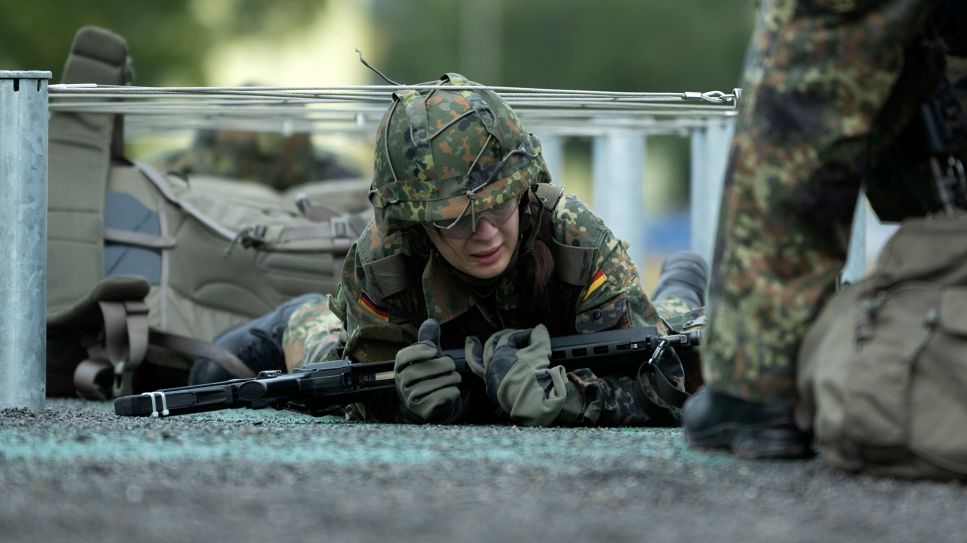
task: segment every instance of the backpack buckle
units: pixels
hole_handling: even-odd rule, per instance
[[[350,238],[354,237],[354,233],[347,217],[341,216],[330,218],[330,225],[333,237],[337,237]]]
[[[246,228],[238,232],[227,248],[223,256],[227,258],[233,251],[236,246],[240,244],[245,249],[261,247],[265,242],[265,236],[268,230],[266,226],[257,224]]]

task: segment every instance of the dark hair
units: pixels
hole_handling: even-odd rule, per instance
[[[532,250],[529,256],[531,262],[529,267],[531,271],[532,292],[537,293],[544,293],[547,289],[549,283],[554,271],[555,264],[550,250],[543,240],[536,239]]]
[[[535,230],[529,249],[520,257],[528,260],[521,262],[523,273],[523,284],[529,286],[526,302],[531,321],[544,324],[551,330],[570,329],[573,316],[562,310],[560,297],[565,293],[560,291],[559,282],[554,281],[555,260],[545,238],[552,234],[550,210],[542,209],[543,205],[531,191],[525,197],[527,202],[521,204],[529,207],[531,213],[522,213],[521,219],[530,221],[526,228]]]

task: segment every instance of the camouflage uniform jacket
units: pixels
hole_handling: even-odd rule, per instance
[[[484,285],[455,271],[430,247],[427,238],[402,231],[385,237],[372,223],[351,248],[344,267],[340,290],[330,303],[333,312],[345,323],[346,339],[345,354],[361,361],[393,359],[399,349],[415,342],[418,326],[429,317],[441,322],[441,349],[461,348],[468,334],[484,339],[504,328],[528,328],[544,322],[553,336],[649,325],[663,326],[657,312],[641,288],[638,273],[622,242],[614,237],[603,221],[575,196],[565,196],[546,220],[550,222],[536,236],[550,248],[555,262],[554,274],[543,298],[529,301],[525,261],[529,263],[527,246],[518,249],[518,255],[502,276]],[[643,386],[628,376],[597,376],[587,369],[570,372],[569,377],[584,397],[584,412],[576,423],[605,425],[626,424],[676,424],[678,413],[661,401],[647,383]],[[464,419],[492,420],[496,409],[482,392],[482,383],[466,383],[467,407]],[[368,403],[369,416],[381,420],[400,420],[399,403],[394,394],[379,406]],[[525,240],[539,210],[534,197],[522,220],[521,238]],[[306,345],[306,353],[315,350]]]

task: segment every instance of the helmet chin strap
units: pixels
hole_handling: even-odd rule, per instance
[[[468,200],[468,205],[471,211],[471,228],[472,232],[476,232],[477,219],[476,214],[476,200],[475,193],[468,190],[467,193]]]

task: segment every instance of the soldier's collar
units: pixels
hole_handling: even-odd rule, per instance
[[[518,304],[515,294],[515,283],[518,276],[517,264],[519,248],[515,252],[505,272],[496,278],[483,284],[480,279],[473,278],[455,269],[433,249],[422,274],[422,283],[428,318],[433,318],[442,324],[458,318],[479,302],[480,292],[492,291],[496,297],[497,308],[504,311],[516,308]]]

